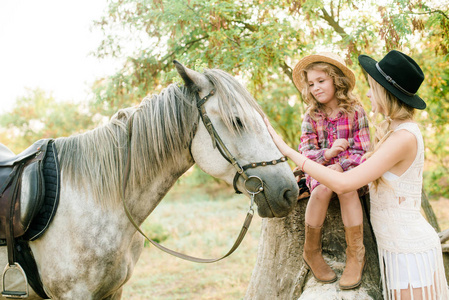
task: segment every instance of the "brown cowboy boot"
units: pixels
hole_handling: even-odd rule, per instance
[[[329,266],[325,261],[322,255],[321,239],[322,231],[322,226],[316,227],[311,226],[306,223],[305,226],[305,237],[303,257],[304,261],[311,271],[316,280],[320,282],[326,283],[330,283],[336,281],[337,277],[335,273]]]
[[[356,287],[360,285],[362,277],[362,273],[365,263],[365,248],[363,242],[363,224],[349,227],[345,227],[345,234],[347,246],[346,253],[346,265],[339,283],[341,289],[351,289]]]

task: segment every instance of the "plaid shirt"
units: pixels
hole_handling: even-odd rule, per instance
[[[325,166],[339,163],[344,172],[362,163],[363,161],[362,156],[369,150],[370,144],[370,137],[367,117],[365,112],[359,104],[356,108],[352,118],[342,112],[332,119],[328,119],[323,112],[318,114],[318,120],[313,120],[308,113],[306,114],[302,124],[302,128],[301,143],[299,147],[299,151],[310,159]],[[349,143],[349,148],[330,160],[326,160],[324,156],[325,151],[331,148],[336,139],[346,139]]]

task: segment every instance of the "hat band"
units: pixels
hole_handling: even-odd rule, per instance
[[[398,84],[389,76],[384,72],[383,71],[380,67],[378,63],[376,63],[376,67],[379,72],[384,76],[386,80],[403,93],[409,96],[414,96],[415,94],[416,93],[411,93],[406,90],[403,88]]]

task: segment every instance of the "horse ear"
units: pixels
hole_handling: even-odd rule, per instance
[[[194,83],[187,74],[187,72],[186,67],[185,67],[180,63],[178,61],[174,60],[173,62],[179,74],[184,81],[186,86],[189,87],[191,87]]]
[[[181,76],[185,83],[186,87],[191,88],[196,85],[197,86],[201,89],[202,88],[203,88],[209,84],[209,82],[206,77],[202,74],[186,67],[177,61],[175,59],[173,62],[180,76]]]

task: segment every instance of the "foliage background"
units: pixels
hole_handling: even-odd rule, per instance
[[[449,1],[419,0],[415,1],[395,0],[370,1],[334,0],[264,0],[231,1],[227,0],[110,0],[102,18],[94,22],[94,26],[104,33],[104,39],[97,49],[93,49],[94,55],[100,58],[116,57],[122,59],[123,65],[117,73],[97,80],[92,87],[93,101],[85,108],[73,103],[61,103],[50,94],[39,89],[31,90],[18,100],[12,112],[0,116],[0,141],[18,153],[35,140],[42,138],[65,136],[93,128],[121,108],[137,104],[149,93],[157,93],[178,78],[171,62],[175,59],[192,68],[201,65],[222,69],[232,74],[244,83],[288,142],[296,148],[300,134],[300,126],[305,107],[292,81],[291,71],[301,57],[319,51],[333,51],[343,56],[356,74],[357,80],[356,90],[366,110],[370,112],[370,105],[365,95],[368,88],[366,78],[357,62],[358,55],[363,53],[380,60],[390,49],[398,49],[412,56],[423,68],[426,78],[418,94],[428,103],[428,108],[416,117],[423,125],[426,149],[425,189],[432,196],[449,196],[448,168],[449,106],[448,86],[449,74]]]

